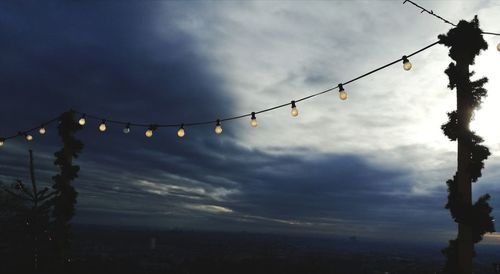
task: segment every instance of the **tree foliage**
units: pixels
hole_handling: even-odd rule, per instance
[[[8,269],[15,269],[16,273],[29,273],[38,272],[49,267],[53,248],[51,232],[49,223],[52,204],[52,199],[56,192],[46,187],[39,191],[35,176],[33,158],[33,154],[30,149],[29,154],[30,158],[29,167],[30,172],[31,186],[27,185],[20,180],[9,186],[3,185],[0,194],[0,204],[2,204],[2,209],[0,213],[0,223],[2,223],[0,233],[3,246],[0,247],[8,251],[2,257],[8,258],[8,263],[3,265]]]
[[[448,87],[453,90],[457,88],[457,97],[466,102],[466,109],[472,113],[475,109],[479,108],[483,98],[487,95],[487,90],[482,86],[488,82],[487,78],[471,81],[474,72],[466,73],[464,78],[464,72],[459,65],[467,67],[474,64],[475,58],[481,51],[487,49],[488,45],[482,36],[482,32],[479,26],[477,15],[471,22],[462,21],[445,35],[439,35],[440,43],[450,48],[449,55],[455,62],[450,64],[445,71],[449,78]],[[487,194],[480,197],[474,205],[461,203],[458,191],[457,174],[446,182],[448,189],[448,201],[445,207],[449,210],[454,221],[460,224],[468,224],[472,229],[472,240],[474,244],[482,240],[484,233],[495,231],[493,220],[491,213],[492,209],[488,203],[491,196]],[[484,166],[484,162],[490,154],[488,148],[482,145],[483,139],[468,128],[468,122],[459,126],[459,115],[456,110],[448,113],[449,121],[442,126],[443,133],[451,140],[456,142],[459,138],[465,140],[470,152],[468,165],[470,174],[470,182],[476,182],[481,177]],[[449,246],[443,250],[447,260],[444,273],[459,273],[458,264],[458,238],[449,242]],[[466,88],[460,93],[457,87]]]
[[[79,170],[79,166],[73,164],[73,158],[77,158],[83,147],[83,143],[74,137],[74,134],[81,129],[81,126],[74,121],[74,112],[70,111],[61,115],[58,131],[63,144],[62,148],[54,154],[56,158],[54,164],[59,167],[60,173],[53,177],[53,188],[56,192],[53,202],[54,206],[52,213],[53,219],[52,223],[54,232],[54,237],[61,262],[65,262],[68,260],[70,243],[70,221],[74,215],[77,193],[71,182],[76,178]]]
[[[73,160],[81,151],[84,145],[73,136],[82,127],[74,121],[74,116],[72,112],[65,112],[60,118],[58,129],[63,145],[61,149],[55,153],[55,159],[54,164],[59,167],[59,173],[52,177],[54,182],[52,189],[46,187],[39,191],[35,176],[32,151],[30,149],[30,169],[31,187],[18,180],[10,186],[3,184],[0,193],[0,254],[7,258],[12,258],[10,265],[15,265],[16,273],[33,273],[34,268],[35,272],[46,273],[66,273],[64,265],[68,260],[70,244],[70,222],[75,213],[75,208],[77,193],[71,183],[76,177],[80,167],[73,165]],[[8,254],[1,254],[4,250]]]

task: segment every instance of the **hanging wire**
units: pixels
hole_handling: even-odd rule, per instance
[[[406,0],[402,3],[404,4],[408,2],[420,9],[421,9],[421,13],[425,13],[424,12],[441,20],[445,23],[446,23],[455,27],[457,26],[457,25],[444,18],[437,14],[432,10],[428,10],[425,8],[410,0]],[[484,32],[483,30],[482,34],[500,36],[500,33],[488,32]]]
[[[42,126],[38,126],[22,131],[17,131],[19,132],[13,135],[1,138],[0,139],[1,140],[7,140],[15,138],[20,136],[24,136],[26,134],[36,130],[40,128]],[[59,121],[59,116],[56,117],[41,124],[45,127],[57,121]]]
[[[163,124],[155,124],[157,128],[164,127],[164,128],[171,127],[178,127],[182,126],[186,127],[191,126],[198,126],[216,123],[218,119],[221,122],[236,120],[249,117],[253,114],[251,113],[241,115],[217,119],[185,123]],[[104,117],[88,114],[87,112],[83,112],[76,110],[69,110],[82,116],[100,121],[104,120],[109,124],[116,124],[125,126],[150,128],[151,123],[135,123],[127,121],[108,119]],[[402,57],[370,71],[341,84],[343,85],[347,85],[372,74],[402,61]],[[295,100],[296,103],[307,100],[332,91],[338,89],[338,85],[327,89]],[[272,111],[278,109],[291,105],[291,100],[286,103],[253,112],[259,114]],[[440,42],[437,41],[414,52],[405,56],[411,57],[436,45]],[[41,124],[46,126],[58,120],[59,116]],[[20,132],[25,134],[38,129],[40,126],[28,129]],[[3,140],[11,139],[20,136],[18,133],[7,137],[4,137]]]
[[[423,7],[410,0],[406,0],[402,3],[404,4],[408,2],[417,7],[420,9],[421,9],[421,13],[423,13],[425,12],[443,21],[444,22],[453,26],[456,27],[456,24],[455,24],[444,18],[434,13],[433,10],[430,10],[430,11]]]
[[[393,61],[352,79],[342,84],[343,85],[347,85],[372,74],[395,64],[399,63],[404,59],[400,58]],[[178,127],[182,125],[187,126],[195,126],[211,124],[216,123],[218,119],[214,119],[210,120],[197,122],[186,123],[164,124],[157,124],[158,127]],[[307,100],[312,98],[338,89],[338,85],[334,86],[334,87],[303,97],[299,99],[295,100],[296,103]],[[259,114],[271,111],[291,105],[291,101],[286,103],[257,111],[255,111],[255,114]],[[221,122],[234,120],[252,116],[252,113],[248,113],[241,115],[219,119]],[[413,56],[434,46],[440,42],[438,41],[435,42],[412,53],[405,56],[409,57]],[[107,119],[107,123],[123,124],[127,124],[128,122]],[[105,119],[104,118],[86,114],[88,115],[85,116],[99,120]],[[135,126],[148,126],[148,124],[130,123],[130,125]],[[74,111],[78,113],[83,114],[82,112]]]

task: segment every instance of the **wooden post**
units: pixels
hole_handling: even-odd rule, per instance
[[[456,174],[458,202],[464,208],[470,208],[472,205],[472,185],[470,168],[471,156],[471,134],[469,134],[469,129],[472,113],[471,99],[472,95],[472,88],[468,80],[470,76],[468,64],[462,60],[457,60],[456,67],[459,79],[463,79],[463,81],[458,81],[457,86],[457,110],[459,135],[458,136],[457,174]],[[470,222],[460,222],[458,226],[458,235],[457,239],[458,249],[458,267],[461,274],[472,274],[473,253],[474,246],[472,238],[472,230]]]

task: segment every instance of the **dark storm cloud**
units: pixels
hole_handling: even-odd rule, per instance
[[[128,119],[143,119],[147,122],[161,117],[164,123],[181,120],[204,119],[216,107],[221,114],[228,110],[223,107],[230,102],[227,96],[221,96],[220,81],[208,72],[209,63],[190,49],[190,38],[169,28],[160,36],[152,31],[150,15],[155,7],[151,4],[138,6],[131,2],[120,4],[113,2],[91,3],[73,3],[64,5],[2,4],[1,30],[3,38],[0,47],[2,51],[1,84],[10,102],[23,102],[23,104],[5,104],[2,109],[7,113],[18,113],[17,117],[27,120],[33,120],[33,113],[45,114],[49,110],[58,113],[71,107],[105,115],[114,115]],[[3,118],[2,124],[19,124],[17,120]],[[192,105],[196,105],[196,111],[190,111]]]

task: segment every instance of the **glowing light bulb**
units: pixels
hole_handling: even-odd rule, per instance
[[[409,62],[404,63],[404,70],[408,71],[411,70],[412,66],[411,62],[407,61]]]
[[[219,135],[222,133],[222,127],[220,121],[221,120],[217,120],[216,126],[214,131],[215,131],[216,134]]]
[[[146,137],[150,138],[154,135],[153,134],[157,127],[156,125],[150,125],[148,129],[146,130],[145,135]]]
[[[411,70],[412,66],[411,62],[410,62],[406,56],[403,56],[402,58],[403,62],[403,66],[404,70],[408,71]]]
[[[255,116],[255,112],[252,112],[251,115],[251,120],[250,125],[255,128],[256,126],[257,128],[257,121]]]
[[[185,136],[185,131],[183,127],[183,125],[181,125],[181,126],[177,132],[178,137],[182,138],[183,137]]]
[[[339,92],[339,98],[342,100],[347,100],[348,96],[347,92],[344,90],[343,90]]]
[[[5,139],[4,138],[0,138],[0,147],[3,147],[5,142]]]
[[[43,127],[39,128],[39,133],[40,135],[44,135],[46,133],[46,129],[42,126]]]
[[[497,48],[498,51],[500,51],[500,43],[498,43]]]
[[[291,113],[292,117],[297,117],[299,113],[297,108],[295,104],[295,101],[291,101],[291,109],[292,107]]]
[[[130,123],[128,123],[123,130],[123,133],[126,134],[130,133]]]
[[[344,89],[342,84],[340,84],[338,85],[339,91],[339,98],[342,100],[347,100],[348,96],[347,92],[344,90],[346,89]]]
[[[27,134],[26,133],[25,138],[27,141],[32,141],[33,140],[33,136],[29,134]]]
[[[107,128],[105,122],[105,120],[102,120],[99,126],[99,131],[101,132],[105,132]]]
[[[83,115],[82,116],[79,120],[78,122],[80,126],[81,125],[82,126],[86,124],[85,114]]]

